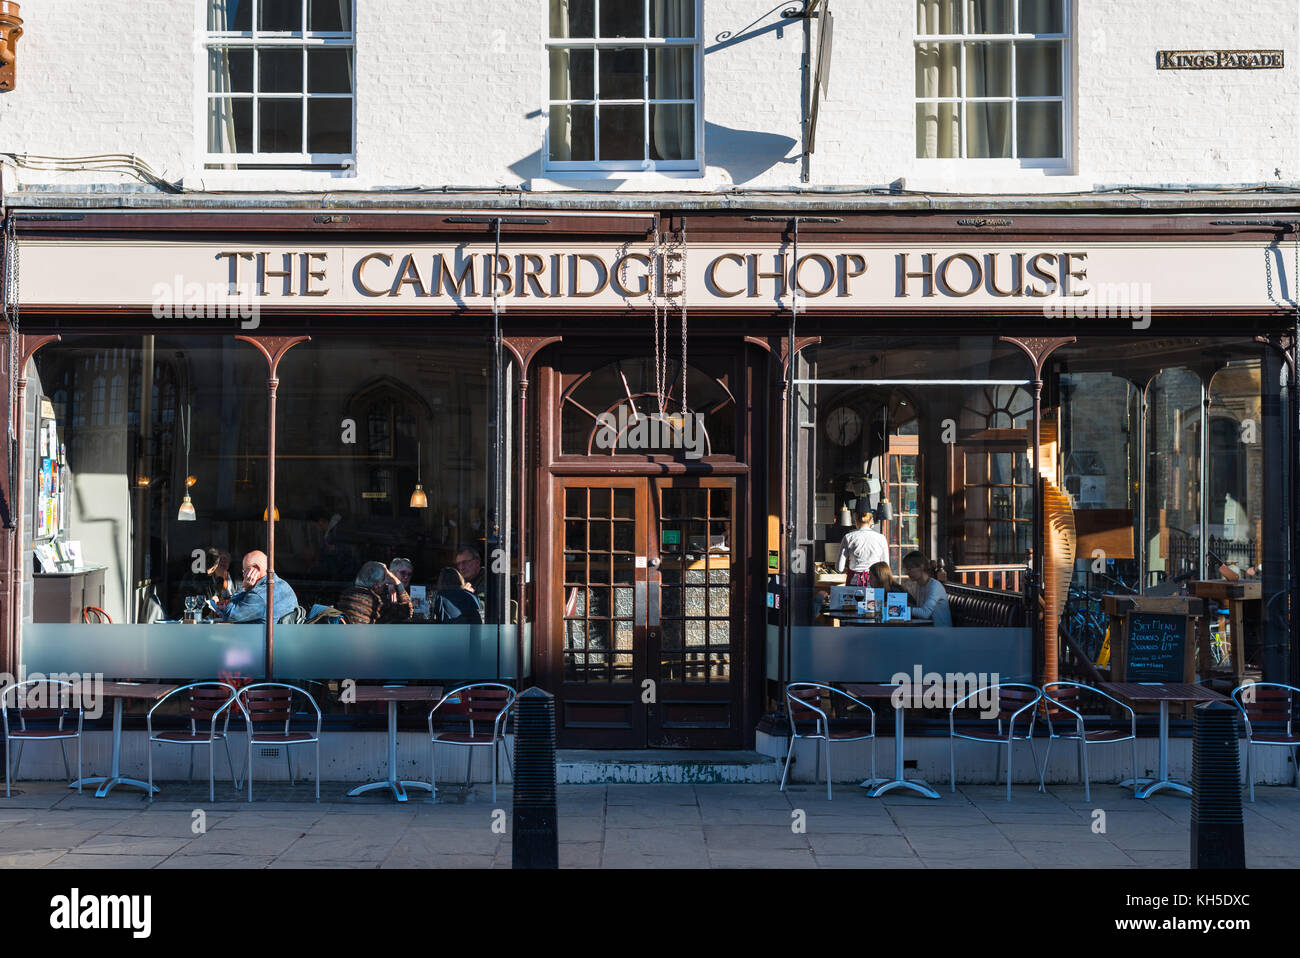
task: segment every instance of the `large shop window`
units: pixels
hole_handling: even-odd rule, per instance
[[[1031,555],[1034,504],[1032,402],[1029,365],[1018,349],[993,337],[967,337],[943,341],[884,337],[828,338],[803,352],[798,377],[798,434],[793,492],[796,506],[797,550],[807,561],[790,562],[790,679],[885,680],[920,663],[926,671],[998,672],[1004,680],[1027,679],[1031,668],[1031,646],[1023,590]],[[857,591],[863,590],[869,618],[889,619],[893,607],[906,621],[865,626],[855,620]],[[941,588],[944,609],[936,612],[928,598]]]
[[[207,0],[207,28],[201,47],[201,72],[206,76],[205,167],[217,169],[349,169],[353,164],[355,91],[353,10],[351,0]]]
[[[702,121],[700,114],[702,54],[698,0],[550,0],[549,63],[549,124],[547,168],[554,171],[599,170],[699,170]]]
[[[1020,160],[1025,166],[1062,167],[1067,153],[1070,0],[917,0],[916,79],[916,157],[924,159],[991,159]]]
[[[521,612],[514,504],[508,477],[513,439],[510,403],[493,403],[491,350],[482,338],[316,338],[293,346],[278,365],[274,517],[268,517],[268,406],[266,359],[250,344],[220,337],[69,337],[38,352],[30,392],[31,427],[40,440],[28,470],[33,572],[23,634],[24,663],[33,670],[99,672],[111,677],[250,681],[263,677],[270,637],[275,679],[306,681],[326,710],[339,710],[337,690],[345,679],[453,682],[514,677],[528,626]],[[268,565],[268,518],[274,527],[273,577],[247,589],[242,579],[251,566]]]

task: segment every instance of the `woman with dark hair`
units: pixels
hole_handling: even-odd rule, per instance
[[[934,568],[926,556],[918,551],[913,551],[903,557],[902,564],[907,577],[916,585],[912,615],[913,619],[932,620],[935,626],[953,626],[947,594],[943,584],[934,575]]]
[[[466,589],[465,580],[457,568],[447,567],[440,572],[436,584],[437,590],[430,600],[430,621],[434,623],[447,624],[466,624],[473,625],[482,624],[483,620],[478,604],[473,594]]]
[[[230,553],[212,547],[205,550],[205,558],[204,571],[198,572],[190,571],[183,580],[180,587],[182,606],[185,598],[191,596],[197,596],[204,602],[211,600],[221,606],[236,592],[230,572]]]

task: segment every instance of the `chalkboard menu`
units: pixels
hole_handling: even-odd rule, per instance
[[[1125,670],[1122,681],[1139,682],[1181,683],[1187,681],[1189,617],[1180,614],[1130,611],[1126,617],[1126,645],[1124,657]]]

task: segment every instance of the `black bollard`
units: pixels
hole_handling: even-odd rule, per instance
[[[1222,702],[1213,702],[1195,707],[1194,724],[1191,829],[1191,867],[1198,869],[1241,869],[1245,867],[1243,806],[1241,793],[1238,736],[1239,709]]]
[[[558,869],[557,811],[556,802],[555,704],[553,695],[533,686],[516,698],[512,867],[519,869]]]

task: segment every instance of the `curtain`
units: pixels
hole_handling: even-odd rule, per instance
[[[1006,158],[1012,156],[1010,103],[974,103],[966,102],[966,155],[971,158]],[[965,96],[970,97],[1010,97],[1012,93],[1010,70],[1010,43],[971,43],[966,46],[967,70]],[[994,10],[996,4],[971,3],[968,8],[967,34],[980,34],[1010,30]]]
[[[685,104],[652,106],[650,155],[653,159],[676,160],[693,159],[695,154],[694,133],[695,124],[694,107]],[[655,82],[650,94],[653,99],[693,100],[695,92],[695,47],[672,47],[649,51],[655,59]],[[652,22],[656,24],[660,35],[668,37],[694,36],[693,0],[652,0]]]
[[[565,106],[552,106],[549,111],[549,149],[551,161],[570,161],[573,155],[573,133],[572,108]],[[557,49],[550,50],[550,99],[555,100],[567,100],[571,98],[571,53],[567,48]],[[566,38],[571,36],[569,0],[550,0],[551,38]]]

